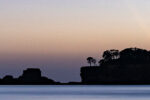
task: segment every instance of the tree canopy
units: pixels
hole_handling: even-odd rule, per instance
[[[99,60],[100,65],[105,64],[141,64],[145,63],[145,64],[149,63],[150,65],[150,51],[144,49],[136,48],[127,48],[119,52],[119,50],[117,50],[113,49],[104,51],[102,58],[103,57],[100,61]]]

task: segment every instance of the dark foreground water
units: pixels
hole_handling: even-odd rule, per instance
[[[106,86],[101,85],[99,86],[94,85],[92,86],[0,86],[0,100],[150,100],[150,87],[149,85],[143,86],[112,86],[114,85]]]

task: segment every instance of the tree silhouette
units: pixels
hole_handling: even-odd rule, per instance
[[[104,62],[104,59],[102,59],[98,62],[99,64],[100,67]]]
[[[102,55],[103,59],[102,58],[99,62],[100,65],[104,65],[108,64],[106,65],[115,64],[150,64],[150,51],[144,50],[146,49],[134,48],[127,48],[121,51],[114,49],[104,51],[103,56]]]
[[[110,61],[116,59],[118,59],[120,56],[119,50],[111,49],[112,50],[108,50],[104,51],[103,56],[105,62]]]
[[[97,63],[96,59],[93,58],[92,62],[94,65],[95,67],[96,65],[96,61]]]
[[[119,50],[112,49],[111,51],[110,49],[111,59],[118,59],[120,55],[118,54],[120,54],[119,51]]]
[[[90,67],[92,63],[94,58],[93,57],[89,57],[88,56],[87,61],[90,65]]]
[[[109,50],[105,50],[107,51],[104,51],[103,55],[104,61],[108,61],[112,59],[112,56],[110,51]]]
[[[150,61],[150,56],[149,51],[145,50],[146,49],[132,48],[128,48],[123,50],[120,52],[120,58],[123,64],[124,62],[126,64],[131,63],[129,64],[133,63],[131,64],[135,63],[133,64],[142,63],[140,64],[145,63],[149,63]]]

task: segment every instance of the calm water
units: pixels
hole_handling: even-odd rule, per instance
[[[92,86],[0,86],[0,100],[150,100],[150,87],[149,85],[143,86],[111,86],[113,85],[107,86],[102,86],[104,85],[98,86],[94,85]]]

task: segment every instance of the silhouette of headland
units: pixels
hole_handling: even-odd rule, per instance
[[[0,80],[0,85],[46,85],[55,84],[59,84],[59,82],[55,82],[54,80],[50,79],[46,78],[48,77],[41,76],[41,70],[37,68],[29,68],[25,70],[24,70],[22,75],[18,78],[13,78],[13,76],[9,75],[5,76],[4,78]]]
[[[37,68],[28,68],[25,70],[24,70],[22,75],[17,78],[12,77],[14,76],[8,75],[7,75],[1,79],[0,80],[0,85],[94,85],[92,84],[101,85],[101,84],[106,85],[150,85],[150,51],[144,49],[136,48],[127,48],[121,51],[113,49],[104,51],[104,52],[101,58],[98,62],[99,65],[97,65],[97,60],[92,57],[88,57],[87,59],[87,63],[89,63],[89,66],[85,66],[81,67],[81,72],[80,74],[81,78],[81,82],[73,82],[63,83],[57,82],[53,80],[41,75],[41,70]]]
[[[104,51],[102,58],[99,62],[99,65],[95,66],[95,61],[93,57],[88,57],[87,60],[90,65],[91,66],[85,66],[81,68],[81,74],[82,84],[103,84],[107,85],[112,84],[120,84],[118,85],[124,84],[128,84],[132,85],[138,84],[136,85],[145,84],[150,84],[150,51],[144,49],[136,48],[128,48],[121,51],[113,49]],[[93,67],[92,65],[93,63]]]

